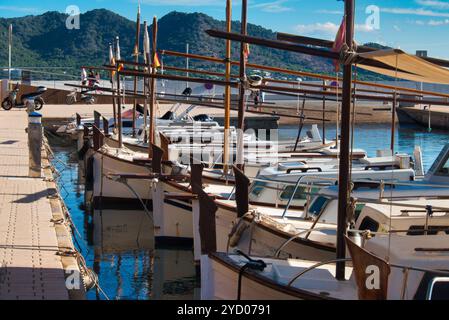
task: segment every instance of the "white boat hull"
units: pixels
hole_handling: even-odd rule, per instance
[[[152,181],[147,179],[127,179],[128,188],[124,183],[109,179],[107,175],[116,174],[150,174],[151,168],[143,165],[139,165],[123,159],[110,155],[105,152],[96,152],[93,156],[94,160],[93,167],[93,175],[94,179],[93,188],[93,204],[95,209],[99,208],[100,204],[115,203],[115,209],[118,209],[117,206],[124,206],[124,209],[133,209],[128,206],[130,205],[134,206],[138,209],[142,209],[141,199],[145,203],[148,209],[152,211],[152,193],[151,191]],[[122,200],[129,200],[128,202]]]

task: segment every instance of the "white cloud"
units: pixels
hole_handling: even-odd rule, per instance
[[[29,14],[36,13],[40,13],[42,10],[35,8],[28,7],[10,6],[0,6],[0,10],[4,11],[8,11],[26,13],[31,13]]]
[[[375,30],[371,25],[367,24],[356,24],[355,27],[355,31],[362,32],[371,32],[375,31]]]
[[[150,5],[157,5],[176,6],[223,6],[223,1],[217,0],[141,0],[142,5],[143,4]]]
[[[324,9],[320,10],[317,10],[316,13],[323,14],[328,14],[343,15],[344,13],[343,11],[339,10],[331,10]]]
[[[393,25],[393,29],[398,32],[401,32],[401,28],[399,26],[395,25]]]
[[[414,20],[408,22],[419,26],[429,26],[434,27],[446,25],[449,25],[449,18],[447,18],[445,19],[438,20],[432,19],[427,21],[421,20]]]
[[[436,0],[416,0],[416,3],[420,5],[425,6],[431,7],[437,9],[449,9],[449,2]]]
[[[280,0],[276,1],[270,2],[265,3],[255,4],[249,7],[252,8],[257,8],[265,12],[275,13],[279,13],[293,10],[292,8],[284,5],[287,1],[285,0]]]
[[[295,31],[303,35],[325,34],[326,35],[336,35],[340,26],[331,22],[326,22],[324,23],[318,23],[303,25],[298,25],[295,27]],[[365,24],[355,24],[355,31],[360,32],[372,32],[376,30],[372,26]]]
[[[428,23],[429,26],[438,26],[445,25],[449,24],[449,19],[446,19],[442,20],[430,20]]]
[[[308,34],[322,33],[331,34],[335,34],[338,32],[339,26],[331,22],[326,22],[324,23],[317,23],[305,25],[298,25],[294,28],[299,34],[303,34],[307,35]]]
[[[404,8],[381,8],[381,12],[394,14],[409,15],[427,16],[432,17],[449,17],[449,13],[442,12],[438,12],[431,10],[424,9],[420,8],[416,9]]]

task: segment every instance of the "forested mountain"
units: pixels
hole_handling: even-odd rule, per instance
[[[16,67],[65,67],[64,71],[73,74],[78,74],[80,65],[101,65],[107,62],[109,45],[116,36],[120,37],[122,57],[130,59],[134,45],[136,23],[106,9],[97,9],[80,15],[80,29],[68,30],[65,25],[67,15],[59,12],[48,12],[42,15],[17,18],[0,18],[0,66],[4,67],[8,64],[7,33],[9,24],[13,24],[13,53],[12,64]],[[225,55],[225,41],[208,36],[204,31],[208,29],[225,29],[225,23],[202,13],[191,13],[171,12],[159,20],[158,27],[158,49],[164,49],[184,52],[188,42],[192,53],[221,57]],[[256,46],[251,46],[250,62],[258,64],[322,73],[332,72],[333,67],[331,61],[315,57]],[[275,39],[276,32],[249,23],[248,33],[253,36]],[[191,59],[191,67],[220,70],[223,67]],[[180,66],[185,64],[183,59],[162,57],[166,65]],[[233,59],[239,59],[239,46],[236,42],[233,46]],[[233,31],[240,32],[240,22],[233,22],[232,27]]]

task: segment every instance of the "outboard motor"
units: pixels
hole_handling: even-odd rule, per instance
[[[212,122],[213,120],[213,118],[208,115],[204,114],[199,114],[201,115],[197,115],[193,117],[193,120],[199,122]]]
[[[161,120],[175,120],[175,116],[174,112],[171,111],[167,111],[160,119]]]
[[[191,96],[192,93],[192,89],[189,87],[187,87],[182,93],[182,95],[187,96],[185,97]]]
[[[307,136],[314,142],[321,142],[322,140],[322,138],[319,130],[317,125],[315,124],[313,124],[311,130],[307,132]]]

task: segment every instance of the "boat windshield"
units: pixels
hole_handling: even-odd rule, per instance
[[[442,175],[449,176],[449,158],[437,169],[439,170],[435,173],[438,175]]]
[[[295,194],[293,198],[295,200],[307,200],[307,198],[308,194],[313,195],[312,196],[317,194],[319,192],[319,188],[315,187],[308,187],[300,186],[296,188],[296,190]],[[295,190],[295,186],[288,186],[286,187],[285,187],[280,196],[281,200],[288,200],[292,197],[293,193]]]
[[[266,185],[266,183],[265,182],[257,181],[252,184],[252,185],[250,193],[251,194],[257,197],[260,196],[260,195],[264,189],[264,188]]]
[[[317,216],[321,214],[329,202],[330,200],[329,198],[322,196],[317,196],[312,202],[310,206],[308,211],[311,216]]]

